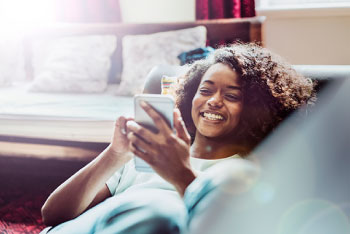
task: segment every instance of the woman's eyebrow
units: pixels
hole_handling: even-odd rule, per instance
[[[237,90],[241,90],[243,89],[239,86],[230,86],[232,85],[226,87],[229,89]]]
[[[212,81],[210,80],[206,80],[204,81],[203,82],[203,83],[207,83],[211,85],[212,85],[216,84]]]
[[[242,90],[240,86],[236,86],[230,85],[226,87],[229,89],[236,90]],[[212,81],[210,80],[206,80],[204,81],[202,82],[204,83],[206,83],[212,85],[216,84]]]

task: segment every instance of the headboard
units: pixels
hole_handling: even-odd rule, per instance
[[[90,24],[61,24],[48,27],[44,27],[38,28],[25,35],[24,40],[24,47],[25,67],[27,79],[31,80],[33,78],[32,57],[31,42],[36,38],[47,38],[78,35],[89,35],[96,34],[100,35],[107,34],[116,35],[118,39],[117,42],[117,48],[112,57],[113,61],[121,61],[116,64],[115,70],[122,71],[122,42],[121,38],[126,35],[149,34],[159,32],[182,29],[189,28],[201,25],[207,27],[207,33],[208,45],[209,45],[215,48],[219,43],[228,43],[237,40],[244,42],[250,42],[254,41],[263,44],[262,35],[262,27],[265,17],[260,16],[256,17],[237,19],[200,20],[199,21],[187,22],[165,23],[146,23],[138,24],[122,23]]]

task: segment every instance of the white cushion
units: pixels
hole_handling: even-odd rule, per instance
[[[219,163],[213,166],[198,176],[187,188],[185,193],[184,200],[190,212],[189,229],[189,233],[198,234],[205,234],[218,233],[222,234],[241,233],[249,233],[247,232],[241,232],[237,225],[237,221],[246,211],[245,203],[240,200],[246,198],[251,190],[255,188],[260,175],[260,170],[257,165],[245,159],[237,159],[236,159]]]
[[[142,92],[144,85],[146,76],[154,66],[161,64],[180,65],[180,61],[177,57],[180,53],[192,50],[200,47],[204,47],[206,43],[206,28],[203,26],[198,26],[193,28],[157,33],[146,35],[131,35],[123,37],[123,64],[122,79],[117,94],[120,95],[134,95]]]
[[[78,92],[83,93],[88,92],[103,92],[107,86],[109,70],[111,65],[110,58],[116,47],[116,37],[111,35],[89,35],[87,36],[78,36],[64,37],[52,40],[46,43],[41,43],[37,42],[34,46],[33,53],[34,63],[34,80],[30,88],[31,91],[54,92]]]
[[[15,82],[20,81],[24,81],[25,79],[24,60],[22,42],[19,38],[3,37],[0,40],[0,86],[9,86]]]

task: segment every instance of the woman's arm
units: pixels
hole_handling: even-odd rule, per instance
[[[46,225],[53,226],[76,217],[89,208],[104,200],[111,195],[105,183],[113,174],[132,158],[132,154],[128,149],[128,145],[129,143],[124,130],[127,121],[124,117],[120,117],[116,122],[113,138],[111,143],[101,154],[58,187],[48,198],[42,208],[42,214],[43,220]]]
[[[144,109],[153,120],[159,131],[155,133],[141,126],[133,121],[128,121],[127,126],[129,131],[128,135],[130,151],[144,160],[163,178],[175,186],[180,195],[183,196],[186,188],[196,177],[196,175],[190,164],[190,137],[186,129],[179,110],[175,109],[174,114],[174,126],[176,133],[169,127],[163,117],[149,105],[144,103],[145,104],[141,104]]]

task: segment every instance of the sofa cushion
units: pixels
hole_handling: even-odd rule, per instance
[[[35,43],[33,51],[34,63],[34,80],[29,91],[54,92],[78,92],[82,93],[89,92],[101,92],[105,90],[107,86],[108,76],[110,65],[110,58],[116,47],[116,37],[111,35],[105,35],[101,36],[93,35],[88,36],[80,36],[64,37],[47,41]]]
[[[238,218],[231,215],[233,212],[243,208],[236,201],[243,197],[254,187],[259,175],[259,168],[251,162],[245,159],[236,159],[216,164],[197,177],[187,188],[185,192],[184,199],[189,215],[188,226],[189,224],[189,233],[197,234],[208,233],[218,233],[222,234],[234,233],[235,227],[235,223],[231,221]]]
[[[206,28],[202,26],[192,28],[158,33],[146,35],[139,35],[125,36],[123,39],[123,63],[122,80],[117,92],[118,95],[134,95],[142,92],[147,75],[154,66],[161,64],[176,65],[180,65],[180,61],[177,57],[179,54],[193,49],[205,46],[206,40]]]
[[[13,83],[19,81],[25,81],[24,59],[22,55],[22,47],[21,40],[16,38],[7,37],[3,35],[0,39],[0,62],[1,60],[0,69],[0,87],[9,86]]]

